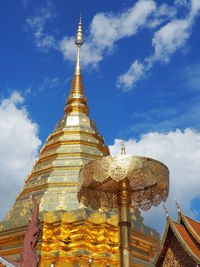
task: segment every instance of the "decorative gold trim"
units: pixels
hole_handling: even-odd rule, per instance
[[[95,147],[101,149],[102,151],[106,150],[107,152],[108,148],[105,146],[103,146],[97,143],[91,142],[92,141],[78,140],[58,140],[53,143],[51,144],[46,144],[45,149],[46,150],[47,150],[58,147],[58,146],[63,145],[69,144],[72,145],[85,145],[91,147]]]
[[[83,156],[90,158],[91,158],[91,155],[94,159],[96,158],[97,159],[101,157],[100,155],[91,154],[84,152],[67,152],[69,153],[65,152],[58,152],[52,153],[54,154],[48,156],[42,157],[39,158],[38,163],[45,163],[47,161],[55,159],[64,159],[61,157],[66,156],[65,160],[67,160],[67,157],[74,157],[76,158],[77,156],[77,159]]]
[[[76,187],[77,185],[77,183],[73,182],[66,182],[60,183],[62,182],[54,183],[56,182],[52,183],[51,182],[49,183],[43,184],[38,186],[34,186],[23,190],[23,191],[20,196],[19,196],[17,200],[24,195],[33,191],[36,191],[52,187]]]
[[[104,139],[102,135],[96,133],[92,133],[84,131],[78,130],[72,130],[66,129],[68,130],[63,129],[61,130],[56,130],[54,133],[53,131],[49,137],[48,141],[49,141],[55,138],[60,136],[71,135],[83,135],[87,136],[92,137],[103,143],[104,143]]]

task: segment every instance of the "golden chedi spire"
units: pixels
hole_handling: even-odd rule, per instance
[[[72,112],[79,112],[83,113],[87,115],[89,114],[87,99],[84,94],[83,84],[82,79],[81,71],[80,56],[80,47],[83,45],[84,41],[82,30],[82,26],[81,15],[80,17],[80,21],[79,21],[77,33],[75,39],[75,43],[77,47],[77,56],[75,70],[71,87],[71,90],[69,96],[66,101],[65,111],[66,115]]]

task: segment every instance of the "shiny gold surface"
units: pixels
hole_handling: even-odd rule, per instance
[[[41,259],[42,263],[41,266],[49,266],[51,262],[55,262],[57,266],[83,266],[87,266],[90,255],[93,262],[92,266],[111,266],[115,267],[119,266],[119,243],[117,222],[118,224],[117,216],[114,214],[110,215],[103,212],[97,211],[93,211],[86,209],[82,209],[70,212],[64,212],[61,217],[61,221],[59,221],[57,216],[50,213],[46,214],[44,220],[42,241],[41,254]],[[131,253],[136,259],[147,262],[150,262],[152,257],[155,253],[158,243],[153,237],[147,235],[136,229],[139,224],[138,211],[135,215],[135,221],[133,222],[134,228],[131,232],[131,247],[136,249]],[[140,265],[134,264],[134,266],[143,266],[145,265]],[[57,250],[60,253],[56,254]],[[140,226],[144,227],[146,226],[142,225]]]
[[[82,266],[82,264],[87,267],[89,256],[91,256],[93,261],[92,266],[108,266],[119,267],[119,248],[118,229],[117,225],[118,221],[116,213],[106,213],[98,211],[93,211],[86,209],[81,209],[75,211],[58,213],[52,212],[46,212],[43,217],[43,231],[40,242],[38,245],[38,251],[41,256],[41,266],[49,267],[51,263],[55,263],[55,266]],[[155,238],[155,232],[145,232],[150,229],[141,222],[143,220],[138,211],[134,214],[131,214],[133,228],[131,231],[131,247],[133,248],[132,255],[136,260],[134,266],[145,266],[150,263],[153,256],[154,256],[158,246],[158,239]],[[1,255],[8,256],[13,259],[17,259],[23,243],[23,238],[26,228],[18,228],[6,233],[4,237],[0,235],[0,239]]]
[[[118,222],[119,230],[119,239],[120,259],[120,266],[123,267],[131,267],[132,265],[131,241],[131,226],[130,213],[131,197],[129,189],[129,181],[127,178],[121,181],[120,180],[119,188],[120,186],[118,197],[118,216],[119,224]]]
[[[80,58],[80,46],[82,46],[84,42],[82,31],[82,29],[81,16],[75,40],[75,44],[77,45],[77,58],[76,63],[75,70],[72,83],[70,94],[66,101],[65,112],[66,114],[75,113],[82,113],[88,115],[89,111],[87,99],[84,94],[83,84],[82,79],[81,71]]]
[[[122,144],[122,155],[116,156],[108,156],[98,160],[92,161],[87,164],[80,170],[78,184],[78,199],[86,206],[90,206],[95,210],[100,208],[106,211],[118,209],[119,233],[120,265],[122,267],[132,267],[131,236],[130,207],[136,208],[140,207],[144,210],[148,210],[152,205],[157,206],[162,200],[165,201],[168,195],[169,183],[169,170],[163,163],[149,158],[134,156],[129,156],[125,155],[125,146]]]
[[[80,14],[80,20],[78,26],[77,35],[76,33],[75,43],[78,47],[83,45],[84,41],[83,35],[82,32],[82,19]]]
[[[162,200],[164,201],[167,199],[169,186],[169,169],[162,163],[153,159],[144,157],[124,155],[120,155],[118,156],[108,156],[98,160],[92,161],[87,164],[80,170],[78,184],[78,199],[86,206],[90,205],[95,210],[101,208],[107,211],[112,210],[117,210],[118,206],[118,193],[120,189],[119,182],[126,178],[128,179],[130,184],[131,204],[132,208],[140,208],[143,210],[148,210],[152,205],[157,206]]]

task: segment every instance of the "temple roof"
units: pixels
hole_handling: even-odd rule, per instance
[[[197,242],[200,244],[200,223],[186,215],[185,215],[180,211],[178,219],[178,222],[184,225],[196,241]]]
[[[198,262],[200,262],[200,247],[198,243],[196,242],[195,241],[190,234],[190,233],[185,226],[186,225],[182,225],[174,221],[171,221],[170,223],[171,229],[172,227],[173,232],[179,241],[182,246],[186,251],[191,256]]]
[[[200,263],[200,223],[194,220],[188,216],[183,214],[179,207],[178,210],[178,215],[177,222],[172,219],[167,212],[167,216],[166,223],[162,240],[160,250],[155,257],[154,260],[156,266],[161,266],[160,264],[163,260],[165,256],[168,246],[173,235],[174,235],[176,239],[182,247],[187,254],[197,263]]]

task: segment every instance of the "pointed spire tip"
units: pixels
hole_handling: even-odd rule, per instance
[[[82,24],[82,13],[80,13],[80,17],[79,24]]]
[[[80,18],[77,31],[75,39],[75,44],[79,47],[83,45],[84,41],[82,30],[82,15],[80,12]]]

